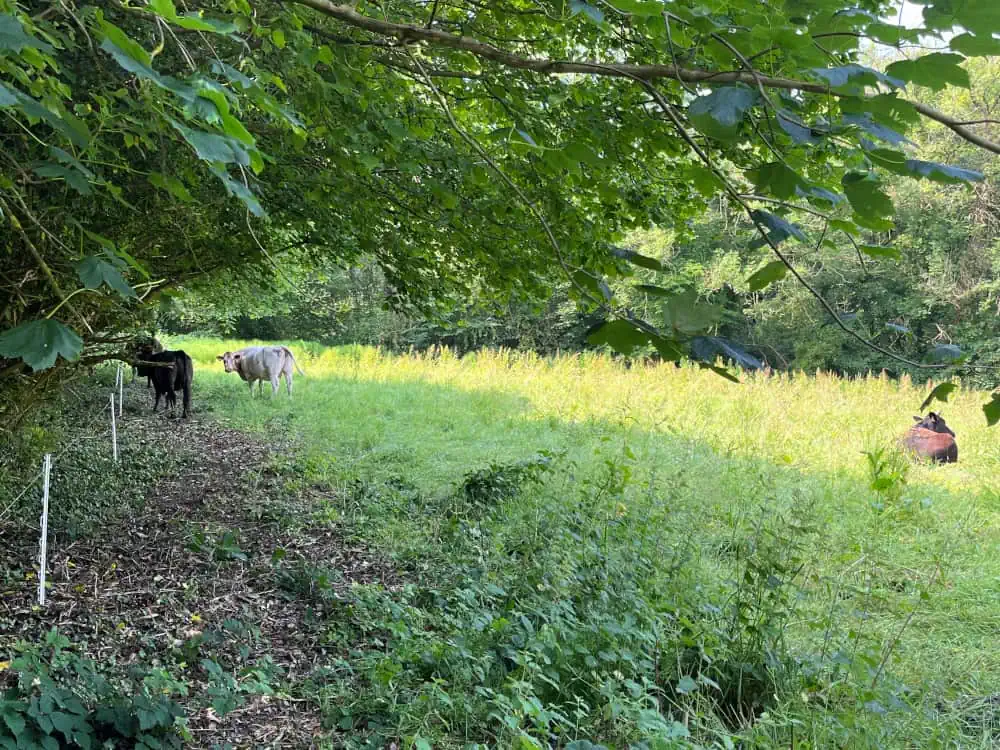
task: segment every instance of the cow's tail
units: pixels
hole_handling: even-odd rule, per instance
[[[285,352],[291,361],[296,370],[301,376],[305,376],[304,372],[298,365],[292,353],[288,347],[282,346],[283,351]]]

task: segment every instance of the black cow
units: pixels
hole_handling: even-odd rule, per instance
[[[134,343],[132,352],[134,360],[142,360],[149,361],[152,354],[163,352],[163,346],[157,339],[152,337],[145,339],[140,339]],[[130,382],[134,382],[137,375],[143,377],[147,377],[147,388],[152,387],[152,367],[148,366],[134,364],[132,368],[132,378]]]
[[[143,360],[151,364],[140,366],[140,375],[147,371],[155,390],[154,414],[156,412],[161,396],[165,396],[166,406],[173,410],[176,404],[175,391],[183,390],[183,417],[188,417],[193,376],[193,361],[184,351],[165,351],[143,356]]]

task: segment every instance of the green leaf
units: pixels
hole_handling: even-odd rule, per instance
[[[256,197],[250,189],[243,183],[233,179],[225,170],[215,165],[211,165],[210,170],[224,185],[229,194],[239,198],[245,205],[252,214],[258,217],[265,217],[266,213]]]
[[[987,421],[988,426],[994,426],[1000,419],[1000,394],[993,394],[990,402],[984,404],[982,408]]]
[[[667,270],[660,261],[625,248],[612,247],[611,251],[614,256],[621,258],[635,265],[651,270],[661,272],[666,272]]]
[[[840,102],[841,111],[845,114],[855,114],[868,113],[878,123],[892,127],[897,130],[906,130],[908,125],[918,124],[922,120],[921,116],[912,103],[899,97],[898,93],[892,92],[869,97],[841,97]]]
[[[861,232],[853,222],[837,219],[830,220],[830,228],[844,232],[849,235],[857,237],[861,235]]]
[[[49,319],[42,319],[27,322],[3,332],[0,336],[0,356],[12,359],[20,358],[36,372],[52,367],[60,355],[68,361],[74,361],[78,358],[83,346],[83,341],[74,331],[58,321]]]
[[[570,0],[569,4],[571,9],[572,16],[582,12],[586,15],[595,23],[599,24],[604,21],[604,17],[603,13],[600,9],[589,3],[581,0]]]
[[[755,210],[750,213],[753,220],[770,230],[768,237],[774,244],[779,244],[790,237],[794,237],[803,243],[806,239],[805,235],[799,227],[776,215],[762,210]],[[767,243],[760,239],[751,243],[751,247],[759,247]]]
[[[50,718],[56,730],[62,733],[67,739],[71,738],[73,731],[79,721],[69,714],[59,711],[55,711],[50,714]]]
[[[920,406],[919,411],[922,412],[935,400],[945,403],[952,392],[956,391],[958,386],[952,383],[944,382],[936,386],[927,397]]]
[[[149,9],[169,21],[177,16],[176,7],[172,0],[148,0]]]
[[[705,135],[721,141],[730,141],[736,138],[742,123],[747,113],[754,105],[758,96],[757,92],[742,84],[730,86],[724,86],[714,89],[710,94],[696,98],[688,107],[688,116],[694,126]]]
[[[750,291],[754,292],[763,289],[772,283],[784,278],[787,272],[787,267],[782,261],[772,261],[767,264],[757,271],[747,279]]]
[[[739,384],[740,382],[739,378],[735,375],[727,368],[703,362],[698,362],[698,367],[701,369],[708,369],[727,380],[734,383]]]
[[[186,187],[181,181],[174,177],[157,172],[151,172],[148,177],[149,182],[156,187],[166,191],[184,203],[193,201],[193,197]]]
[[[832,207],[845,201],[844,196],[817,185],[805,185],[804,187],[800,186],[796,188],[796,194],[806,198],[811,204],[827,207]]]
[[[79,171],[53,162],[42,162],[32,166],[32,171],[40,177],[51,177],[64,180],[67,184],[82,195],[91,195],[93,191],[87,177]]]
[[[660,2],[656,2],[649,0],[614,0],[608,3],[621,12],[640,17],[658,17],[662,15],[663,11],[663,6]]]
[[[25,48],[32,48],[52,52],[53,48],[48,44],[26,33],[19,19],[8,13],[0,13],[0,50],[11,50],[18,54]]]
[[[12,95],[21,111],[30,118],[47,122],[53,129],[60,133],[77,146],[84,148],[89,144],[90,134],[85,124],[68,113],[55,113],[31,97],[16,89],[4,87],[0,95],[0,101],[5,101]]]
[[[988,34],[976,35],[965,33],[952,38],[949,43],[951,49],[968,57],[983,56],[1000,56],[1000,40]]]
[[[901,254],[897,248],[888,246],[882,246],[867,244],[863,244],[859,246],[862,252],[871,257],[878,258],[889,258],[896,260],[901,259]]]
[[[79,277],[84,286],[89,289],[98,289],[102,284],[106,284],[122,296],[128,298],[134,298],[138,296],[125,280],[121,273],[115,266],[100,258],[93,256],[88,256],[76,265],[76,270]]]
[[[135,72],[140,72],[129,67],[133,65],[141,69],[152,70],[152,64],[150,55],[144,48],[125,33],[122,29],[107,21],[101,16],[98,21],[105,38],[104,42],[110,43],[107,49],[102,42],[101,48],[115,56],[123,66]],[[115,52],[111,53],[109,48],[113,48]]]
[[[904,167],[908,173],[915,176],[924,177],[936,182],[951,184],[983,181],[984,177],[983,173],[958,167],[932,162],[911,159],[904,161]]]
[[[814,144],[819,142],[818,132],[802,123],[792,115],[780,109],[777,113],[777,118],[779,125],[785,133],[789,135],[794,143],[799,144]]]
[[[684,180],[692,185],[703,197],[712,197],[722,189],[724,185],[715,173],[710,169],[700,164],[694,163],[684,167],[682,174]]]
[[[931,349],[929,353],[929,358],[934,361],[939,362],[957,362],[965,358],[961,349],[957,345],[951,344],[939,344]]]
[[[851,88],[861,88],[867,86],[875,86],[879,81],[898,88],[904,84],[899,79],[882,73],[872,68],[856,64],[848,64],[829,68],[818,68],[811,70],[814,74],[823,79],[834,89]]]
[[[780,199],[788,199],[795,196],[798,189],[805,186],[804,180],[794,171],[781,162],[768,163],[747,171],[747,175],[761,193],[768,194]]]
[[[966,59],[959,54],[935,52],[914,59],[895,62],[888,66],[886,72],[890,75],[906,81],[938,91],[950,84],[964,88],[970,88],[970,81],[967,71],[959,65]]]
[[[538,144],[535,141],[532,137],[527,131],[520,129],[516,129],[517,133],[524,142],[531,146],[535,148],[539,148]]]
[[[624,355],[630,355],[635,351],[650,344],[651,340],[650,334],[637,328],[633,323],[621,319],[617,319],[599,324],[588,333],[587,339],[590,344],[597,346],[604,344],[608,345],[616,351]]]
[[[224,164],[235,163],[245,166],[250,166],[250,156],[246,148],[237,140],[231,137],[209,132],[191,129],[170,118],[170,123],[196,151],[198,157],[206,161]]]
[[[5,723],[15,737],[21,736],[25,729],[26,725],[25,720],[17,711],[5,709],[2,715]]]
[[[245,90],[249,90],[256,87],[254,81],[235,68],[221,61],[213,61],[212,66],[213,72],[223,75],[229,81]]]
[[[691,676],[686,675],[678,681],[676,688],[679,693],[684,694],[694,693],[698,688],[698,684]]]
[[[664,313],[665,325],[682,334],[694,334],[703,332],[715,325],[722,319],[723,309],[717,305],[700,301],[696,292],[689,290],[670,297],[664,306]]]
[[[0,84],[0,107],[6,107],[15,105],[18,101],[16,94],[1,83]]]
[[[843,120],[846,124],[859,127],[874,137],[892,144],[893,145],[908,144],[913,143],[904,136],[895,130],[875,121],[871,112],[863,112],[861,113],[848,113],[843,116]]]
[[[894,212],[893,204],[889,196],[881,189],[879,181],[872,176],[851,171],[842,178],[842,186],[849,202],[857,215],[866,218],[879,218],[892,216]]]
[[[639,284],[634,286],[636,290],[653,296],[662,297],[672,297],[676,292],[668,290],[658,286],[646,284]]]
[[[237,26],[231,21],[205,16],[201,10],[190,12],[176,16],[173,20],[174,24],[187,30],[202,31],[225,35],[234,33],[238,30]]]
[[[611,301],[612,297],[612,293],[604,279],[589,272],[582,269],[578,269],[572,275],[573,280],[578,286],[583,288],[592,298],[595,302],[599,303],[603,300]]]
[[[161,88],[175,94],[182,100],[190,104],[196,102],[197,96],[193,88],[173,77],[162,75],[153,69],[150,64],[136,58],[128,51],[120,47],[109,37],[102,42],[101,49],[111,55],[122,68],[154,83]],[[148,59],[144,50],[133,43],[141,52]]]

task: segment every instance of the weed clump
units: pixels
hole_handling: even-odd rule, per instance
[[[491,505],[516,496],[525,485],[533,484],[537,485],[544,481],[545,476],[552,471],[553,454],[543,451],[532,458],[512,463],[493,462],[487,467],[467,473],[461,484],[461,493],[465,500],[474,505]]]

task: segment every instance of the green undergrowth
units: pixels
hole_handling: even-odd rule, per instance
[[[628,369],[597,355],[545,359],[513,353],[392,357],[365,348],[322,349],[291,344],[307,377],[296,377],[294,397],[251,399],[239,379],[222,373],[213,356],[240,343],[190,339],[171,342],[196,357],[196,404],[235,427],[292,438],[298,447],[269,468],[313,500],[316,520],[392,559],[401,584],[357,586],[336,594],[337,571],[321,567],[286,570],[285,589],[326,603],[324,627],[339,656],[309,676],[304,693],[320,703],[337,743],[351,747],[414,746],[604,746],[989,747],[999,739],[996,700],[1000,660],[992,645],[1000,597],[997,451],[977,409],[983,394],[961,392],[944,409],[959,435],[963,461],[954,467],[912,466],[893,451],[892,442],[922,398],[921,389],[877,378],[848,382],[829,377],[752,378],[738,387],[690,368],[643,367]]]
[[[49,529],[55,534],[70,537],[84,536],[141,508],[144,495],[158,479],[176,472],[189,455],[184,442],[146,429],[131,429],[123,425],[117,430],[118,462],[114,460],[108,399],[116,375],[112,368],[103,368],[95,374],[82,379],[65,388],[19,432],[5,440],[0,451],[0,529],[12,530],[38,526],[42,488],[41,473],[44,454],[51,454]],[[128,394],[123,414],[126,421],[149,412],[151,400],[144,387]]]

